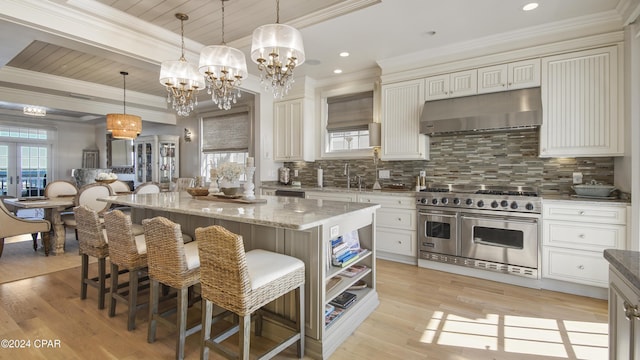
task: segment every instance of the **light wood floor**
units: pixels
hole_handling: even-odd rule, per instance
[[[607,359],[607,301],[519,287],[378,260],[378,289],[381,303],[377,310],[352,334],[330,359],[360,360],[371,359],[475,359]],[[151,345],[146,342],[147,328],[146,311],[138,316],[137,330],[126,332],[125,308],[119,304],[117,317],[109,318],[106,310],[97,310],[96,290],[89,287],[89,299],[79,300],[79,267],[33,278],[0,285],[0,339],[32,340],[29,349],[0,350],[0,359],[174,359],[175,334],[159,325],[157,341]],[[199,359],[198,333],[187,339],[186,359]],[[62,346],[55,348],[36,348],[36,339],[59,340]],[[293,347],[278,358],[296,358]],[[196,320],[199,316],[199,309],[194,308],[190,314]]]

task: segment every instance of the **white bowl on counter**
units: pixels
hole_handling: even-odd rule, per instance
[[[608,197],[612,192],[616,190],[615,186],[596,183],[593,179],[590,184],[575,185],[571,187],[576,193],[576,194],[580,196],[595,197]]]

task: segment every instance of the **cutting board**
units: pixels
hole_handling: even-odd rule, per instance
[[[237,198],[230,198],[218,196],[199,196],[193,197],[198,200],[203,200],[219,202],[236,203],[247,204],[266,203],[267,201],[266,199],[258,198],[250,200],[251,199]]]

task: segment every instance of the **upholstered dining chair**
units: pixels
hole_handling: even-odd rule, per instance
[[[45,186],[44,192],[44,196],[48,198],[67,197],[73,197],[78,193],[78,189],[75,184],[69,181],[63,180],[56,180],[49,183]]]
[[[109,317],[115,317],[117,301],[127,303],[127,327],[129,331],[135,329],[136,312],[148,304],[138,302],[138,293],[143,280],[146,275],[147,261],[147,252],[144,234],[135,236],[133,232],[133,226],[130,216],[119,210],[111,210],[104,215],[104,223],[109,245],[109,259],[111,266],[111,282],[109,296]],[[119,273],[126,270],[129,274],[128,286],[123,288],[119,282]]]
[[[37,250],[37,234],[40,232],[45,253],[48,257],[50,246],[50,237],[49,233],[51,229],[51,225],[49,221],[40,219],[26,219],[18,217],[11,212],[5,207],[4,202],[0,198],[0,257],[2,254],[6,237],[28,234],[32,234],[34,251]]]
[[[108,290],[106,286],[107,275],[106,270],[106,259],[109,254],[109,250],[108,241],[97,211],[85,205],[79,205],[74,208],[79,247],[79,252],[81,256],[81,299],[86,299],[87,295],[87,287],[91,286],[98,289],[98,308],[102,310],[105,306],[105,296]],[[88,277],[89,255],[98,259],[98,276],[91,278]]]
[[[124,193],[124,194],[132,192],[129,186],[126,182],[119,180],[117,180],[113,182],[108,184],[114,194]]]
[[[185,190],[189,187],[193,187],[195,182],[195,178],[177,178],[175,182],[175,186],[174,191],[178,192],[183,191],[187,191]]]
[[[153,182],[147,182],[137,186],[134,191],[134,194],[143,194],[154,193],[158,193],[161,191],[160,187],[157,183]]]
[[[104,220],[102,218],[103,214],[109,209],[111,203],[96,200],[100,198],[109,196],[113,194],[110,187],[107,185],[99,183],[91,183],[80,188],[74,198],[74,208],[81,205],[84,205],[98,214],[101,224]],[[61,215],[62,222],[64,223],[65,229],[70,228],[76,230],[75,233],[76,240],[78,240],[78,233],[76,228],[77,222],[74,214],[68,214],[70,213]]]
[[[299,259],[286,255],[259,249],[255,249],[245,253],[242,236],[233,233],[221,226],[216,225],[197,229],[195,235],[198,246],[200,261],[202,309],[201,359],[208,359],[209,348],[230,359],[249,359],[251,317],[256,312],[255,334],[260,337],[262,328],[263,306],[295,290],[295,318],[290,320],[275,314],[268,314],[269,319],[280,323],[289,330],[290,336],[260,355],[258,359],[269,359],[293,344],[297,342],[297,355],[301,359],[304,353],[305,330],[304,307],[305,263]],[[221,335],[211,337],[212,310],[214,304],[239,316],[239,324],[223,331]],[[221,343],[232,334],[237,332],[239,337],[238,353],[233,353],[231,349]],[[296,326],[290,326],[293,320]]]
[[[197,243],[193,242],[185,244],[181,232],[181,225],[162,217],[143,220],[147,253],[148,272],[150,281],[149,310],[148,343],[154,343],[156,336],[156,328],[158,322],[178,330],[176,345],[176,359],[184,359],[185,338],[201,330],[200,322],[187,329],[187,312],[189,304],[189,289],[200,282],[200,267]],[[173,288],[177,290],[177,315],[174,323],[167,319],[158,310],[160,284]]]

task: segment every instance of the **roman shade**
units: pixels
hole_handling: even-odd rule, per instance
[[[327,98],[328,111],[327,128],[327,132],[358,131],[368,129],[368,124],[373,122],[373,91],[368,91],[364,92]]]
[[[250,125],[249,112],[241,112],[227,115],[203,118],[203,143],[202,152],[229,151],[248,151],[250,142]]]

